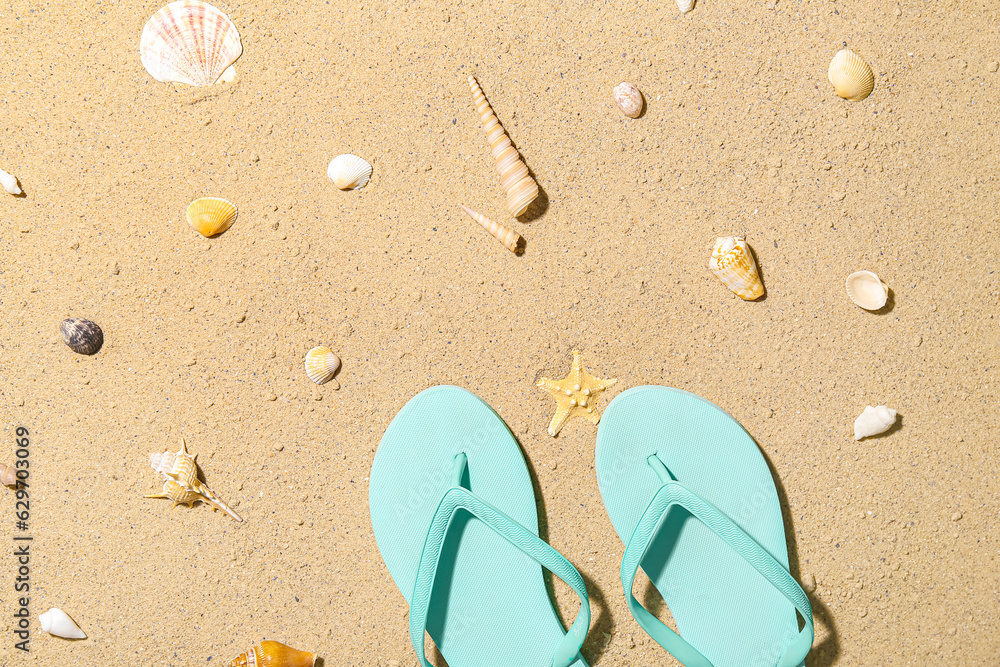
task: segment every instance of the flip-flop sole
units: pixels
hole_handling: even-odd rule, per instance
[[[450,487],[456,455],[464,452],[468,458],[466,488],[537,535],[538,531],[536,503],[529,473],[517,442],[501,418],[479,397],[459,387],[439,386],[425,390],[410,400],[390,423],[377,450],[370,477],[370,513],[376,541],[390,573],[407,602],[411,601],[417,569],[429,527],[442,496]],[[496,664],[538,667],[551,664],[553,651],[565,634],[546,591],[541,566],[464,510],[451,521],[434,581],[426,627],[450,667],[479,667]],[[587,667],[580,658],[571,667]]]
[[[656,454],[673,477],[726,514],[787,570],[788,559],[781,508],[771,473],[756,443],[737,421],[719,407],[691,393],[664,387],[637,387],[619,394],[603,412],[597,439],[596,466],[600,491],[613,526],[626,545],[647,505],[663,483],[646,459]],[[773,666],[791,640],[799,634],[795,607],[742,557],[684,509],[674,505],[661,522],[640,565],[660,593],[673,616],[680,635],[717,667]]]

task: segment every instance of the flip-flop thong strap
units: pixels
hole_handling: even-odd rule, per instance
[[[582,576],[569,561],[536,535],[493,506],[459,485],[466,463],[465,455],[459,453],[453,485],[443,496],[431,522],[418,568],[410,608],[410,628],[411,640],[423,667],[432,667],[425,657],[425,634],[427,617],[434,579],[448,527],[456,512],[463,509],[474,515],[504,539],[567,583],[581,599],[581,606],[571,627],[553,652],[552,667],[568,667],[575,659],[585,639],[590,623],[589,599]]]
[[[677,481],[671,480],[664,483],[651,500],[630,537],[621,565],[621,579],[630,610],[635,619],[647,633],[686,667],[712,667],[712,663],[697,650],[643,607],[632,594],[633,583],[640,563],[665,512],[674,504],[684,508],[722,539],[762,575],[795,606],[805,621],[804,629],[796,635],[774,664],[778,667],[795,667],[801,664],[811,647],[814,633],[811,607],[808,598],[786,569],[726,515],[713,505]]]

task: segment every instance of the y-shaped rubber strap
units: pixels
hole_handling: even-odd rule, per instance
[[[410,628],[411,640],[423,667],[433,667],[425,658],[425,635],[427,615],[435,576],[448,527],[454,514],[461,509],[468,511],[510,543],[567,583],[581,599],[581,607],[570,629],[557,646],[552,657],[552,667],[567,667],[576,659],[590,625],[590,612],[589,599],[582,576],[565,558],[537,536],[491,505],[460,485],[467,465],[467,457],[463,452],[456,456],[452,487],[443,496],[431,522],[418,568],[410,608]]]
[[[621,579],[631,614],[647,633],[686,667],[712,667],[712,663],[690,644],[644,608],[632,594],[633,583],[640,563],[664,514],[674,504],[684,508],[722,539],[762,575],[795,606],[805,621],[805,626],[787,647],[776,663],[776,667],[796,667],[801,664],[812,646],[814,634],[811,606],[805,593],[784,567],[769,554],[752,538],[716,507],[673,478],[658,457],[654,455],[648,458],[648,462],[664,482],[647,507],[630,537],[621,565]]]

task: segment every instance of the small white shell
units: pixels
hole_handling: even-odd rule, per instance
[[[0,185],[9,193],[13,195],[18,195],[22,192],[18,185],[17,178],[13,175],[1,169],[0,170]]]
[[[52,608],[39,616],[39,620],[42,630],[52,635],[69,639],[83,639],[87,636],[68,615],[60,609],[56,608]]]
[[[860,101],[867,97],[872,91],[874,87],[874,78],[872,70],[866,61],[853,51],[845,48],[838,52],[831,62],[828,72],[828,79],[839,96],[850,101]]]
[[[334,158],[328,165],[327,174],[337,187],[342,190],[361,188],[368,182],[372,173],[372,166],[362,158],[351,154],[343,154]]]
[[[627,82],[623,82],[613,88],[613,96],[617,105],[622,112],[627,116],[634,119],[639,117],[642,111],[643,101],[642,95],[638,88],[631,83]]]
[[[691,11],[695,5],[695,0],[676,0],[678,8],[682,13],[686,13]]]
[[[340,368],[341,362],[340,358],[329,348],[325,346],[319,346],[311,349],[307,354],[305,358],[305,367],[306,373],[310,380],[318,384],[324,384],[333,379],[335,373]]]
[[[886,431],[892,427],[896,420],[897,412],[883,405],[873,407],[869,405],[858,418],[854,421],[854,434],[856,440],[861,440],[862,438],[878,434]]]
[[[849,275],[845,282],[846,291],[851,300],[861,308],[874,311],[880,309],[885,305],[888,295],[888,288],[875,273],[868,271],[859,271]]]

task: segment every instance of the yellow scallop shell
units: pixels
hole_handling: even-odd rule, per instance
[[[187,219],[190,226],[204,236],[209,237],[225,231],[235,222],[237,215],[237,209],[235,205],[227,200],[219,198],[201,198],[192,202],[187,209]]]
[[[872,91],[874,87],[874,74],[866,61],[853,51],[845,48],[838,52],[831,62],[828,72],[828,79],[839,96],[850,101],[859,101],[865,99]]]

